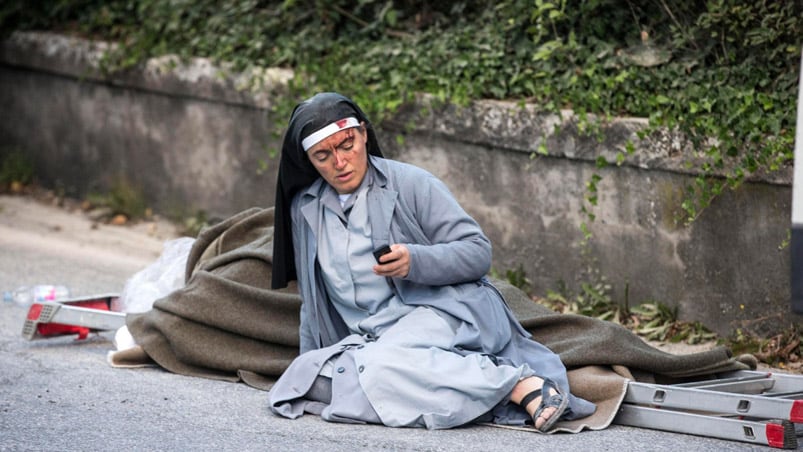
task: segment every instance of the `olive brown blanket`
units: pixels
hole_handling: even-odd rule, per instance
[[[260,389],[267,389],[298,354],[298,338],[300,298],[293,286],[280,291],[270,290],[273,209],[251,208],[202,231],[198,236],[188,256],[185,286],[156,301],[151,310],[140,314],[127,314],[127,325],[138,347],[109,354],[109,363],[114,366],[125,367],[154,363],[173,373],[231,381],[241,381]],[[644,381],[670,381],[749,367],[732,357],[727,349],[723,348],[687,355],[673,355],[651,347],[620,325],[581,316],[556,313],[532,301],[525,293],[502,281],[494,281],[522,325],[540,342],[559,354],[568,369],[572,392],[597,404],[597,412],[588,418],[556,424],[556,431],[574,431],[605,428],[611,423],[622,401],[629,378]]]

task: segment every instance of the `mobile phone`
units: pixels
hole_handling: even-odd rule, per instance
[[[383,255],[391,252],[391,249],[389,245],[385,245],[373,251],[373,254],[378,263],[379,261],[379,257]]]

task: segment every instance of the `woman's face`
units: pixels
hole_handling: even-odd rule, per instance
[[[361,184],[367,172],[368,159],[366,146],[367,135],[364,123],[359,127],[354,127],[337,132],[311,147],[307,152],[307,156],[320,175],[340,194],[348,194],[354,192]]]

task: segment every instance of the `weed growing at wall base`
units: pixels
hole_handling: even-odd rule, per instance
[[[92,205],[104,207],[108,209],[110,217],[114,215],[124,215],[128,221],[143,218],[149,210],[145,198],[140,189],[124,178],[118,178],[112,185],[108,192],[101,194],[99,193],[91,194],[86,198]]]
[[[21,151],[14,149],[5,153],[0,161],[0,189],[12,189],[14,185],[22,186],[27,185],[33,182],[34,170],[34,164],[28,155]]]

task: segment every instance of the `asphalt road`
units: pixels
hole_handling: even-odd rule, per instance
[[[107,450],[164,451],[183,450],[311,450],[532,451],[580,450],[599,451],[715,451],[767,450],[771,448],[745,443],[613,425],[604,431],[549,435],[483,426],[436,431],[327,423],[311,415],[293,421],[273,416],[267,408],[267,393],[243,385],[175,375],[159,368],[115,369],[106,364],[106,353],[113,349],[110,333],[95,334],[83,341],[67,336],[26,341],[20,334],[27,309],[3,301],[0,305],[0,450],[103,451]],[[94,226],[84,215],[18,197],[0,196],[0,290],[9,290],[24,284],[55,283],[68,285],[74,296],[120,292],[127,279],[158,257],[163,241],[176,235],[161,223],[147,224],[131,227]]]

